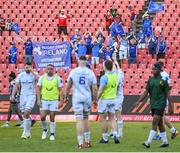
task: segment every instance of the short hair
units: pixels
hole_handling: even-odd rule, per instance
[[[47,67],[49,66],[54,68],[54,65],[52,64],[48,64]]]
[[[105,68],[110,71],[112,71],[113,67],[113,62],[110,60],[106,60],[104,63]]]
[[[87,59],[86,56],[82,55],[81,55],[79,59],[79,60],[84,61],[88,60]]]
[[[26,64],[24,65],[32,66],[32,63],[30,62],[26,62]]]
[[[161,61],[157,62],[161,65],[162,68],[164,65],[165,64]]]
[[[11,76],[14,80],[16,78],[16,74],[12,71],[11,72],[9,75],[10,78]]]

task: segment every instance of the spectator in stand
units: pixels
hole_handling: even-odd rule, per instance
[[[105,14],[106,25],[106,29],[108,32],[108,36],[110,33],[110,26],[112,23],[112,19],[113,21],[111,14],[111,13],[108,9],[106,16]]]
[[[123,34],[120,40],[119,56],[119,59],[121,63],[122,63],[124,59],[127,59],[128,55],[128,46],[129,48],[128,44],[128,40],[126,38],[126,34]]]
[[[78,50],[77,51],[77,57],[76,57],[79,61],[80,56],[83,56],[81,55],[86,56],[87,54],[87,47],[85,43],[84,44],[84,40],[80,40],[80,42],[77,46]]]
[[[114,52],[116,54],[116,58],[117,58],[118,52],[118,45],[119,47],[118,42],[118,38],[117,37],[113,37],[113,41],[114,43],[110,45],[109,44],[110,50],[110,51],[113,55]]]
[[[96,39],[101,45],[102,48],[102,44],[103,45],[105,41],[105,37],[103,33],[101,28],[99,28],[99,30],[96,35]]]
[[[14,42],[11,43],[11,48],[9,50],[9,64],[16,64],[17,60],[17,56],[18,50],[16,47]]]
[[[10,19],[9,18],[5,24],[5,30],[9,31],[9,35],[11,35],[11,27],[12,23]]]
[[[148,13],[147,12],[143,15],[142,19],[143,17],[143,26],[142,24],[144,35],[145,33],[145,36],[149,38],[152,34],[152,22]]]
[[[33,42],[32,44],[31,38],[28,38],[26,42],[24,43],[25,51],[25,62],[28,63],[33,63]],[[48,41],[47,38],[46,41]]]
[[[0,18],[0,36],[2,36],[2,34],[5,29],[5,18],[4,20],[1,16]]]
[[[128,7],[128,8],[130,12],[129,11],[129,15],[131,22],[131,28],[135,30],[136,23],[137,17],[137,13],[135,9],[131,6]]]
[[[117,15],[118,13],[117,14],[117,10],[116,6],[112,6],[110,10],[111,16],[113,17],[113,21],[114,19]]]
[[[143,30],[144,29],[140,28],[138,33],[137,34],[138,45],[138,49],[142,49],[146,48],[146,37],[144,33],[143,34]]]
[[[131,28],[130,29],[130,30],[128,34],[127,38],[129,41],[130,42],[133,38],[133,40],[137,40],[135,30]]]
[[[160,58],[164,58],[165,56],[166,51],[167,47],[166,41],[164,39],[162,35],[160,35],[157,41],[156,53],[157,55],[157,62]]]
[[[25,39],[24,41],[21,37],[18,38],[24,43],[25,55],[25,62],[28,63],[33,63],[33,42],[31,41],[34,41],[30,39],[32,38],[28,38],[25,43]],[[50,40],[46,39],[44,41],[46,42]]]
[[[117,22],[122,25],[122,14],[121,16],[118,12],[116,15],[117,16],[115,16],[113,21],[116,22]]]
[[[99,64],[99,52],[101,48],[102,44],[97,41],[99,40],[95,39],[92,45],[92,57],[91,64],[95,65],[98,64]]]
[[[69,14],[65,14],[65,11],[63,10],[61,10],[59,15],[56,16],[55,19],[58,19],[58,32],[59,38],[60,38],[62,31],[63,33],[63,34],[67,36],[68,35],[67,28],[67,20],[70,19],[70,15],[71,16],[69,12]]]
[[[105,46],[106,45],[102,46],[101,50],[100,48],[100,52],[103,56],[104,61],[105,60],[110,59],[112,58],[112,54],[113,54],[112,50],[110,50],[110,46],[109,45]]]
[[[151,53],[152,57],[153,59],[154,57],[154,56],[156,53],[157,43],[157,39],[155,35],[153,34],[152,34],[149,39],[148,42],[148,50],[150,55]]]
[[[88,31],[86,31],[84,35],[84,38],[87,49],[87,53],[86,53],[89,57],[92,53],[92,40],[91,33]]]
[[[128,60],[129,64],[133,64],[136,63],[137,51],[137,43],[135,39],[131,39],[129,45],[129,56]]]
[[[71,36],[70,40],[71,40],[72,43],[75,44],[78,38],[79,41],[80,40],[82,39],[81,35],[79,34],[79,30],[77,29],[75,29],[75,34]]]

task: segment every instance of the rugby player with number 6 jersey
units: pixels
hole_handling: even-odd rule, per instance
[[[90,138],[90,132],[88,120],[89,115],[91,110],[92,102],[93,98],[92,97],[93,94],[94,100],[95,101],[96,101],[97,81],[95,75],[93,71],[86,67],[87,63],[87,60],[85,56],[80,56],[79,61],[79,67],[74,69],[71,71],[67,80],[67,86],[65,92],[65,98],[67,102],[68,98],[68,97],[71,86],[73,86],[72,104],[74,113],[75,113],[76,119],[76,126],[77,134],[78,148],[80,149],[85,147],[87,148],[91,147]]]

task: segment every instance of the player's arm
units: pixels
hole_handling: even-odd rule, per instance
[[[34,76],[35,77],[35,81],[38,81],[39,77],[39,75],[32,69],[34,68],[31,68],[31,72]]]
[[[136,104],[143,101],[148,95],[149,91],[149,80],[146,87],[146,88],[143,94],[141,95]]]
[[[20,88],[20,84],[17,82],[16,81],[14,88],[13,89],[12,96],[10,100],[13,101],[15,101],[15,97],[17,93]]]
[[[167,99],[169,103],[169,112],[171,116],[173,114],[173,110],[172,99],[170,95],[170,89],[169,85],[167,81],[165,81],[164,90],[165,88],[164,92],[165,90],[165,94]]]
[[[40,107],[41,103],[41,98],[42,84],[42,80],[43,76],[39,78],[36,89],[37,97],[37,103]]]
[[[40,107],[41,103],[41,93],[42,87],[38,85],[37,86],[37,103]]]
[[[64,96],[65,101],[69,100],[68,99],[69,93],[73,83],[71,77],[67,83],[67,85],[65,89]]]
[[[64,98],[63,100],[64,93],[63,88],[63,82],[61,78],[59,77],[58,76],[58,81],[59,95],[59,108],[62,107],[63,103]]]
[[[99,102],[99,98],[100,99],[105,88],[105,86],[100,85],[99,90],[98,88],[97,99]]]

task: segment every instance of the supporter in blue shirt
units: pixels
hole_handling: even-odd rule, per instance
[[[31,63],[33,62],[33,44],[30,38],[29,37],[25,43],[24,42],[25,52],[25,62],[28,63],[28,62]]]
[[[16,47],[14,42],[12,43],[11,44],[11,48],[9,50],[9,64],[16,64],[17,60],[17,56],[18,50]]]
[[[102,44],[101,46],[101,42],[100,44],[97,40],[95,40],[92,46],[92,59],[91,63],[94,64],[99,64],[99,52],[101,48]]]
[[[112,57],[113,52],[114,51],[110,50],[110,46],[104,46],[100,49],[100,53],[104,54],[103,55],[103,58],[104,60],[109,59],[113,58]]]
[[[156,36],[152,34],[149,39],[148,42],[148,46],[149,54],[153,54],[152,55],[153,58],[156,53],[157,41],[157,40]]]
[[[88,31],[86,31],[84,37],[85,43],[87,47],[87,53],[85,54],[90,55],[92,54],[92,40],[91,33]]]
[[[100,28],[100,31],[97,32],[96,37],[97,41],[102,45],[104,44],[105,40],[105,38]],[[101,47],[102,47],[102,46],[101,45]]]
[[[77,55],[79,60],[79,57],[83,55],[86,56],[87,52],[87,47],[83,40],[81,40],[79,44],[77,46],[78,50]]]
[[[146,37],[147,35],[148,39],[152,34],[152,23],[151,19],[150,19],[148,14],[146,12],[143,16],[143,21],[142,28],[143,26],[143,31]]]
[[[146,46],[146,37],[144,33],[143,34],[143,30],[141,27],[138,33],[137,33],[138,47],[140,49],[144,49]]]
[[[157,41],[156,53],[157,55],[157,60],[160,58],[164,58],[165,56],[166,51],[167,47],[166,41],[164,40],[162,35],[160,35]]]
[[[75,44],[75,43],[77,39],[80,40],[82,39],[81,35],[79,34],[79,30],[77,29],[75,29],[75,34],[71,36],[71,38],[70,39],[73,44]]]
[[[129,59],[128,57],[129,64],[132,64],[136,63],[137,51],[137,45],[136,40],[132,39],[129,44]]]

